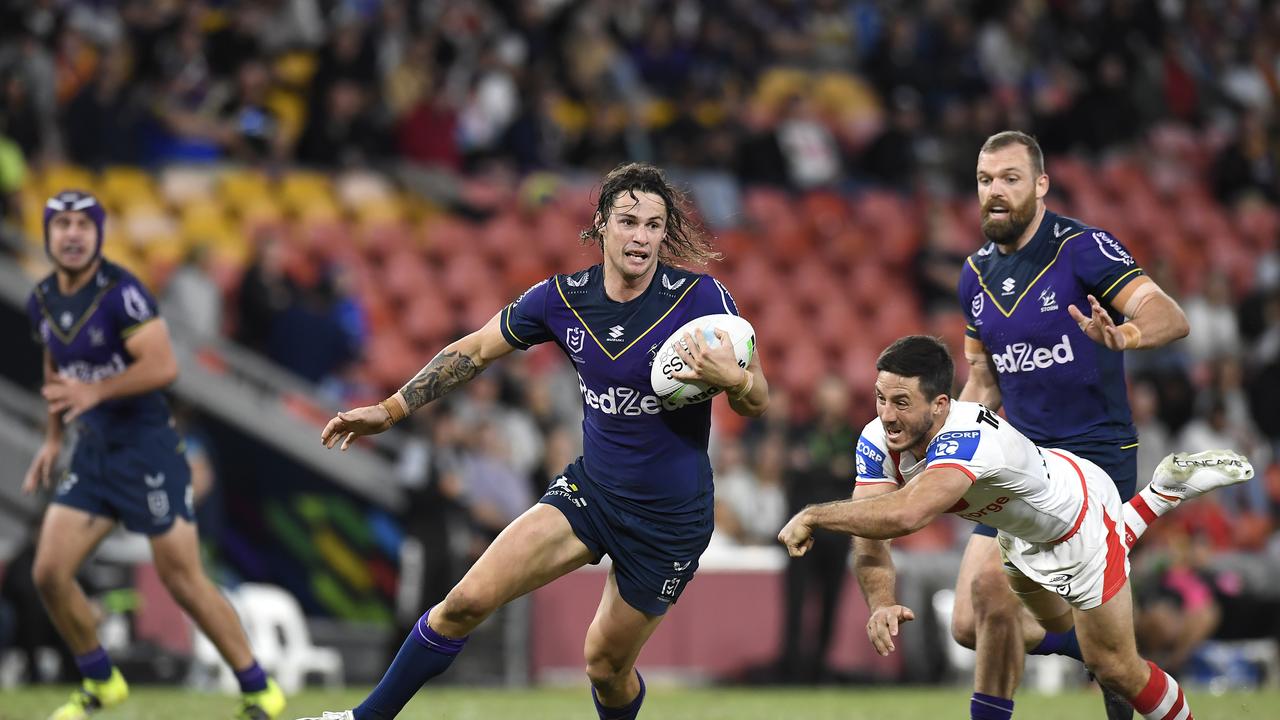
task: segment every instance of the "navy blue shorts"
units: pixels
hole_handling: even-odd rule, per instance
[[[595,564],[607,553],[612,560],[620,596],[632,607],[649,615],[663,615],[671,604],[675,603],[696,572],[699,558],[709,543],[714,526],[714,508],[708,508],[703,517],[677,523],[660,523],[619,508],[594,487],[578,460],[566,468],[563,474],[554,480],[539,502],[558,508],[568,520],[575,534],[596,557]]]
[[[1063,444],[1046,445],[1046,447],[1053,447],[1066,450],[1091,461],[1106,471],[1116,485],[1122,502],[1126,502],[1136,494],[1137,472],[1137,442],[1125,447],[1113,444],[1103,445],[1079,446],[1075,447]],[[998,535],[996,529],[984,524],[977,524],[973,531],[976,534],[991,537]]]
[[[82,432],[76,442],[69,467],[58,483],[53,502],[119,521],[130,531],[152,536],[168,532],[178,516],[194,523],[191,478],[183,441],[176,431],[168,427],[153,427],[137,431],[124,442],[109,441],[90,431]]]

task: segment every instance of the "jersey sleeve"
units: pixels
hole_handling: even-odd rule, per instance
[[[998,451],[995,446],[994,438],[984,439],[984,431],[979,427],[971,429],[958,429],[939,433],[928,446],[926,456],[926,469],[941,468],[952,468],[960,470],[973,482],[998,466]]]
[[[34,291],[29,297],[26,306],[26,312],[32,337],[34,341],[43,347],[46,345],[45,335],[47,332],[44,315],[41,311],[39,299]]]
[[[1090,230],[1071,240],[1074,273],[1081,285],[1102,302],[1109,304],[1126,285],[1144,274],[1134,257],[1116,238],[1103,230]]]
[[[104,300],[105,309],[111,318],[121,339],[127,338],[149,322],[159,317],[158,305],[153,295],[140,281],[130,275],[120,279]]]
[[[500,325],[503,336],[512,347],[522,350],[553,339],[552,333],[546,319],[547,297],[554,279],[539,281],[500,311]]]
[[[971,265],[968,259],[962,266],[957,289],[959,302],[965,319],[965,336],[980,340],[978,316],[984,308],[986,299],[978,282],[976,272]]]
[[[864,429],[857,441],[855,448],[856,484],[860,485],[879,484],[891,484],[897,486],[901,484],[895,470],[889,466],[890,455],[884,443],[882,432],[877,432],[878,421],[872,421]]]

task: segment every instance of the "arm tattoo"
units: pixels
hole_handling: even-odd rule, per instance
[[[410,413],[424,405],[446,394],[456,387],[469,381],[482,370],[470,357],[463,353],[454,351],[443,351],[435,357],[412,379],[402,387],[400,391],[406,402]]]

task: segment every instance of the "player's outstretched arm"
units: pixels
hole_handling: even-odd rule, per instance
[[[24,493],[34,492],[38,487],[49,487],[54,466],[61,450],[64,426],[61,414],[49,407],[47,414],[47,422],[44,442],[34,458],[25,475],[21,488]],[[51,355],[47,349],[44,352],[44,377],[46,384],[57,376]]]
[[[124,371],[100,381],[88,383],[55,375],[48,380],[42,391],[52,412],[63,413],[63,422],[68,422],[106,400],[137,395],[165,388],[177,379],[178,367],[165,321],[156,317],[142,325],[125,340],[125,348],[134,361]]]
[[[341,439],[341,450],[346,450],[355,438],[383,432],[419,408],[468,382],[494,361],[515,350],[503,336],[499,325],[500,317],[498,313],[484,327],[448,345],[396,393],[378,404],[341,412],[331,419],[322,432],[321,442],[330,449]]]
[[[1114,351],[1159,347],[1186,336],[1190,331],[1188,320],[1179,305],[1150,278],[1143,276],[1132,281],[1117,294],[1110,304],[1130,320],[1118,327],[1101,303],[1092,295],[1088,296],[1090,314],[1086,315],[1074,306],[1068,306],[1068,312],[1090,339]]]
[[[999,410],[1002,404],[1002,398],[996,375],[991,364],[991,358],[981,340],[966,336],[964,342],[964,356],[969,368],[968,377],[958,399],[968,401],[981,403],[994,412]]]
[[[838,501],[809,506],[795,515],[779,534],[779,538],[793,558],[805,554],[812,544],[812,532],[817,527],[870,539],[888,539],[909,534],[925,526],[961,498],[971,485],[970,477],[959,469],[948,467],[927,469],[900,490],[865,499]]]
[[[855,536],[853,540],[854,571],[871,613],[866,628],[868,637],[878,654],[885,657],[896,649],[893,640],[898,634],[900,624],[914,619],[914,612],[896,601],[896,570],[890,553],[888,540],[867,539]],[[860,500],[886,494],[897,489],[896,485],[889,483],[857,484],[853,494],[853,500]]]

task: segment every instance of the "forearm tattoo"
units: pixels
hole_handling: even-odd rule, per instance
[[[469,356],[460,352],[442,351],[429,362],[417,375],[402,387],[400,391],[411,413],[426,404],[446,394],[456,387],[469,381],[482,370]]]

